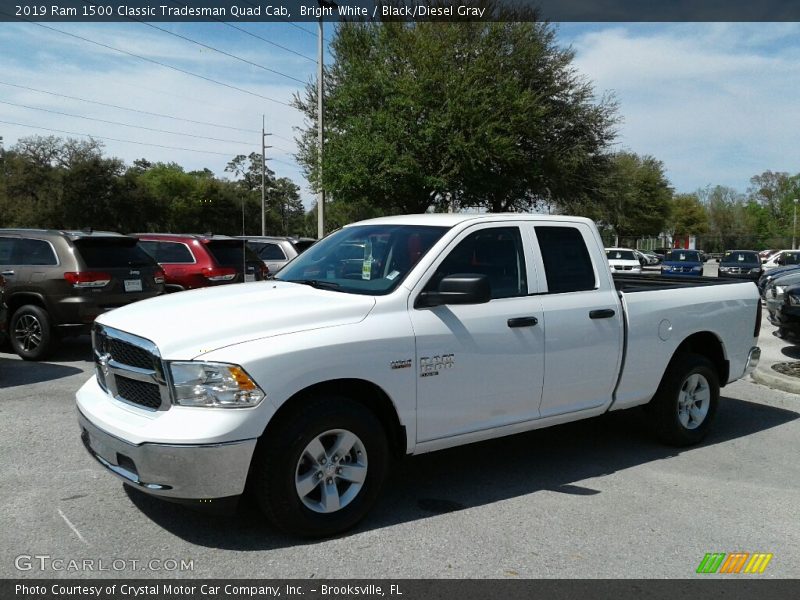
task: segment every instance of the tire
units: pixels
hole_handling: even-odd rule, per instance
[[[695,354],[680,354],[675,356],[669,364],[655,395],[645,409],[652,427],[659,438],[667,444],[680,447],[693,445],[702,441],[708,433],[719,403],[719,384],[717,372],[712,363],[703,356]]]
[[[52,351],[54,338],[51,326],[51,321],[47,311],[37,305],[24,305],[15,311],[10,320],[8,335],[12,350],[25,360],[41,360]]]
[[[275,527],[288,533],[306,537],[322,537],[337,534],[353,527],[368,513],[378,496],[388,469],[389,453],[386,432],[377,417],[363,405],[347,398],[331,395],[314,398],[265,433],[258,446],[251,473],[251,486],[261,510]]]

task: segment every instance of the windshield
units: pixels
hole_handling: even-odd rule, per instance
[[[422,256],[440,239],[448,229],[444,227],[397,225],[364,225],[344,228],[318,242],[282,269],[275,279],[284,281],[304,283],[342,292],[375,295],[387,294],[396,288]]]
[[[671,250],[665,257],[665,261],[684,262],[700,262],[698,251],[690,250]]]
[[[632,250],[607,250],[606,253],[608,259],[613,260],[637,260]]]
[[[760,264],[760,260],[755,252],[731,251],[726,252],[721,262],[723,264],[731,264],[735,265],[744,263],[745,264]]]

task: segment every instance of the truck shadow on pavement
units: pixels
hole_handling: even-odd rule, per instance
[[[60,379],[85,372],[81,368],[58,363],[91,362],[92,358],[91,340],[89,336],[83,336],[72,338],[68,338],[59,343],[58,347],[42,361],[24,361],[12,352],[7,340],[0,341],[0,388],[7,388],[28,385]]]
[[[349,534],[377,529],[544,491],[581,496],[597,495],[603,492],[575,483],[742,437],[787,423],[800,417],[799,412],[723,397],[713,431],[701,446],[679,449],[663,446],[652,437],[638,409],[606,414],[600,417],[405,459],[396,466],[375,507],[363,522]],[[125,486],[128,498],[152,521],[185,541],[205,547],[253,551],[325,542],[284,536],[267,525],[251,500],[243,500],[235,514],[211,516],[185,506],[167,503]]]

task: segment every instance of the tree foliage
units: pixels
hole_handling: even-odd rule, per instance
[[[233,234],[261,234],[260,154],[234,157],[231,162],[234,181],[219,179],[208,169],[187,172],[176,163],[152,163],[142,158],[127,167],[120,159],[104,157],[102,143],[93,140],[82,141],[52,137],[21,138],[10,150],[0,149],[0,227],[92,228],[128,232],[160,231]],[[278,178],[268,170],[266,183],[267,195],[266,225],[268,234],[305,234],[304,210],[297,185],[287,178]]]
[[[348,23],[341,24],[329,48],[335,60],[325,71],[325,148],[321,183],[317,162],[316,82],[311,82],[302,96],[295,97],[295,105],[306,113],[307,125],[299,137],[299,157],[313,186],[322,186],[335,203],[374,208],[385,214],[426,211],[429,207],[482,207],[493,211],[526,210],[545,203],[569,209],[598,199],[606,160],[605,151],[614,134],[617,107],[611,98],[596,99],[591,84],[573,68],[573,50],[558,47],[553,26],[541,22],[443,23]]]
[[[641,156],[631,152],[621,151],[612,156],[604,185],[604,194],[606,202],[598,207],[600,220],[608,225],[618,237],[632,237],[655,235],[663,231],[670,213],[670,206],[672,198],[672,189],[665,175],[663,164],[651,156]]]
[[[696,194],[676,194],[672,199],[669,219],[667,228],[673,236],[696,236],[708,232],[708,216],[703,205]]]

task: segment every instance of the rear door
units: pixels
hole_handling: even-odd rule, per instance
[[[553,222],[530,224],[530,237],[533,241],[532,251],[538,272],[543,272],[546,277],[540,279],[539,297],[544,315],[543,329],[546,364],[540,411],[542,418],[601,406],[611,400],[619,371],[623,340],[623,321],[616,291],[607,279],[601,279],[587,249],[597,244],[592,228],[582,223]]]

